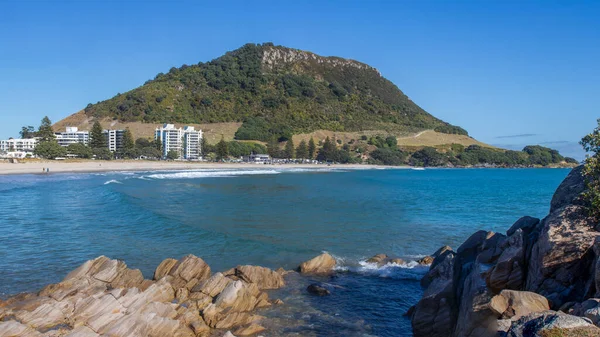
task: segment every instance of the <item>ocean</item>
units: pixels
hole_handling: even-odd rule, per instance
[[[0,176],[0,298],[27,291],[37,291],[47,284],[57,282],[83,262],[101,255],[124,260],[132,268],[139,268],[149,279],[158,264],[167,257],[179,258],[189,253],[204,258],[213,271],[223,271],[238,265],[247,264],[294,269],[302,262],[326,251],[336,257],[339,265],[333,275],[316,277],[287,275],[287,287],[270,293],[272,298],[281,298],[286,304],[259,313],[268,317],[266,336],[411,336],[410,320],[402,315],[423,295],[418,282],[427,269],[412,263],[378,268],[363,261],[379,252],[411,261],[432,253],[442,245],[456,247],[478,229],[504,232],[522,215],[542,217],[547,214],[553,192],[568,173],[568,169],[386,169],[350,170],[339,167],[316,169],[287,169],[283,166],[252,169],[208,170]],[[333,293],[325,297],[312,297],[305,291],[306,285],[316,281],[328,283]]]

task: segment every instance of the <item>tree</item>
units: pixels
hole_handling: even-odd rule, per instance
[[[146,138],[137,138],[135,142],[135,147],[139,149],[142,149],[147,147],[151,147],[153,146],[153,142],[152,142]]]
[[[314,139],[311,137],[308,144],[308,157],[309,159],[313,159],[316,151],[316,147]]]
[[[132,158],[137,157],[137,154],[135,150],[135,144],[133,138],[133,136],[129,128],[126,128],[126,129],[123,134],[121,152],[124,157]]]
[[[146,158],[150,158],[157,159],[161,157],[161,152],[154,147],[152,146],[148,146],[140,149],[140,155],[146,157]]]
[[[393,149],[397,147],[397,138],[393,136],[388,136],[387,138],[386,136],[385,142],[388,147]]]
[[[229,154],[228,146],[227,141],[226,143],[223,136],[222,136],[220,141],[219,142],[216,146],[216,152],[217,160],[222,160],[227,158]]]
[[[398,166],[403,164],[406,156],[405,153],[397,149],[383,148],[379,148],[371,152],[371,156],[376,162],[374,163],[386,165]]]
[[[34,155],[42,158],[49,159],[54,159],[60,157],[66,156],[67,152],[66,148],[62,147],[55,141],[44,141],[46,142],[41,142],[37,144],[34,150]]]
[[[586,189],[583,194],[584,199],[587,204],[587,208],[589,216],[593,217],[596,221],[600,220],[600,139],[600,119],[597,120],[598,125],[591,133],[582,138],[580,143],[586,152],[591,153],[586,156],[582,173],[585,179]]]
[[[424,148],[412,154],[410,161],[411,165],[416,166],[426,166],[424,167],[432,166],[432,167],[444,165],[446,158],[433,147],[424,147]]]
[[[317,156],[317,160],[322,161],[337,161],[337,149],[335,144],[331,141],[329,137],[327,137],[324,142],[322,147],[319,151],[318,155]]]
[[[274,135],[269,142],[267,144],[267,151],[269,155],[273,158],[280,158],[281,156],[281,152],[279,146],[278,140]]]
[[[284,157],[290,159],[296,158],[295,157],[295,149],[293,141],[291,137],[290,137],[288,141],[286,143],[284,150]]]
[[[162,153],[163,151],[163,147],[162,142],[160,138],[155,138],[154,142],[154,146],[158,151]]]
[[[36,136],[39,137],[38,143],[49,142],[54,141],[56,137],[53,130],[51,121],[50,120],[46,115],[42,120],[40,125]]]
[[[205,156],[208,152],[206,137],[205,139],[204,135],[201,139],[200,146],[200,150],[201,154]]]
[[[90,134],[90,141],[89,143],[91,148],[94,149],[107,148],[107,143],[105,135],[103,134],[103,130],[101,125],[97,120],[93,125]]]
[[[174,150],[169,150],[167,154],[167,159],[172,160],[174,160],[179,159],[179,155],[178,151]]]
[[[103,160],[111,160],[114,158],[114,154],[107,148],[109,147],[106,147],[102,148],[96,148],[92,149],[93,155],[94,155],[96,159]]]
[[[74,143],[69,145],[68,145],[66,149],[69,154],[75,155],[80,158],[91,158],[93,154],[92,149],[89,147],[81,143]]]
[[[34,138],[36,135],[35,128],[32,126],[23,126],[21,131],[19,133],[21,138],[23,139]]]
[[[296,150],[296,157],[300,159],[305,159],[309,158],[308,149],[308,148],[307,144],[305,140],[302,140],[298,146]]]

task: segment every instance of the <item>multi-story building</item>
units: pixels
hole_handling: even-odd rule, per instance
[[[33,152],[37,143],[37,139],[33,138],[26,139],[16,139],[0,140],[0,152],[24,152],[29,153]]]
[[[196,131],[193,126],[186,126],[183,130],[183,158],[189,160],[197,160],[201,158],[201,149],[202,131],[200,130]]]
[[[170,151],[177,151],[179,159],[196,160],[201,158],[201,150],[202,130],[196,130],[191,126],[187,126],[184,128],[177,128],[172,124],[164,124],[163,126],[156,129],[155,132],[155,139],[161,140],[162,148],[162,153],[165,158]]]
[[[58,144],[64,147],[68,146],[75,143],[81,143],[88,146],[89,140],[89,131],[78,131],[78,127],[66,127],[66,131],[64,132],[55,133]]]
[[[103,130],[103,133],[106,138],[108,149],[112,152],[116,152],[122,148],[123,144],[123,136],[125,132],[125,130]]]

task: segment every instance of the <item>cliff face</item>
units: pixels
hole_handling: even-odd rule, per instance
[[[582,170],[578,167],[572,171],[559,187],[552,198],[550,214],[542,220],[526,217],[519,219],[505,234],[481,231],[475,233],[455,251],[450,250],[436,257],[422,283],[426,288],[423,298],[410,311],[415,336],[441,337],[488,336],[539,336],[525,332],[559,329],[568,335],[570,329],[582,329],[591,331],[593,336],[600,336],[600,330],[588,323],[600,323],[600,284],[600,237],[599,226],[587,216],[580,196],[584,189]],[[586,316],[588,321],[576,318],[571,315]],[[522,327],[529,324],[531,329]]]

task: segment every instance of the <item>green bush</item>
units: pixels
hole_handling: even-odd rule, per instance
[[[34,150],[34,155],[42,158],[49,159],[54,159],[58,157],[63,157],[67,155],[67,149],[61,146],[55,141],[44,141],[46,142],[41,142],[37,144]]]
[[[70,144],[67,148],[67,152],[70,154],[75,155],[80,158],[84,158],[87,159],[92,157],[93,153],[91,148],[81,143],[73,143],[75,144]]]
[[[384,165],[388,165],[397,166],[404,164],[406,156],[406,153],[396,149],[384,148],[379,148],[371,152],[371,157],[375,160]]]
[[[584,163],[583,174],[585,178],[586,186],[586,190],[583,194],[584,198],[587,202],[587,207],[589,215],[597,220],[600,220],[600,139],[600,119],[597,120],[598,125],[591,133],[582,138],[580,142],[585,151],[589,153]]]

